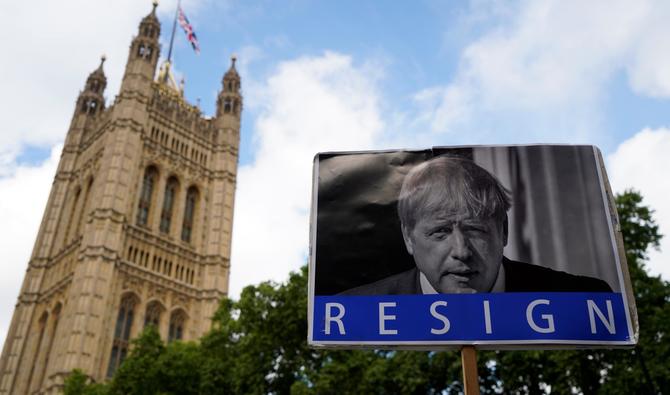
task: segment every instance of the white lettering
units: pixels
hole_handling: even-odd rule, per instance
[[[385,329],[385,321],[391,321],[396,319],[396,315],[386,315],[385,312],[386,307],[396,307],[396,302],[386,302],[382,303],[379,303],[379,335],[393,335],[398,334],[398,331],[394,329]]]
[[[437,329],[431,328],[431,333],[439,335],[444,334],[448,332],[450,328],[450,322],[447,317],[437,312],[437,307],[442,306],[447,307],[447,301],[437,301],[431,304],[430,311],[432,316],[438,320],[442,321],[443,325],[442,329]]]
[[[551,333],[555,332],[554,322],[553,315],[549,314],[542,314],[541,318],[547,321],[547,327],[541,327],[537,325],[533,319],[533,309],[538,305],[549,305],[551,301],[544,299],[535,300],[528,305],[526,312],[526,316],[529,326],[535,331],[539,333]]]
[[[587,304],[588,308],[590,324],[592,335],[597,333],[596,329],[595,316],[596,314],[603,325],[604,325],[610,334],[615,334],[616,332],[613,311],[612,304],[610,300],[606,300],[607,312],[607,320],[604,315],[593,300],[587,300]]]
[[[490,305],[488,300],[484,300],[483,303],[484,310],[485,326],[485,330],[487,334],[492,334],[491,316],[490,313]]]
[[[326,311],[325,314],[325,334],[330,335],[331,322],[335,322],[337,324],[340,336],[346,334],[344,326],[341,320],[345,314],[345,309],[343,305],[339,303],[326,303],[325,306]],[[338,314],[334,316],[331,314],[333,308],[338,308]]]

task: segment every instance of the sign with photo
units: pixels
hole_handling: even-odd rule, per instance
[[[349,348],[407,348],[430,349],[475,345],[486,348],[618,347],[633,346],[637,340],[637,318],[614,203],[599,150],[593,146],[533,145],[517,146],[436,147],[417,151],[394,151],[319,153],[315,158],[310,240],[308,341],[311,346]]]

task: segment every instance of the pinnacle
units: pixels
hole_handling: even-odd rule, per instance
[[[104,79],[106,79],[104,72],[103,66],[106,60],[106,55],[105,54],[101,55],[100,60],[101,60],[99,66],[91,73],[89,77],[91,77],[95,75],[99,75],[100,76]]]
[[[152,3],[152,11],[146,16],[142,19],[141,24],[142,24],[148,21],[152,21],[158,23],[158,19],[156,15],[156,9],[158,5],[158,1],[154,0]]]
[[[236,69],[235,65],[237,60],[237,56],[233,54],[231,57],[231,65],[227,72],[225,73],[224,78],[224,79],[233,78],[239,79],[239,75]]]

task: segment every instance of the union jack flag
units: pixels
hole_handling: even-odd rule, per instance
[[[192,26],[185,15],[180,6],[178,12],[178,20],[180,25],[183,29],[186,34],[188,40],[191,44],[196,54],[199,54],[200,50],[198,41],[195,33]]]

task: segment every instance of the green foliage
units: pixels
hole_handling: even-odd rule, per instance
[[[65,381],[64,386],[64,395],[78,395],[83,394],[89,380],[88,376],[79,369],[74,369],[68,376]]]
[[[147,329],[132,345],[132,350],[109,384],[88,384],[88,378],[79,371],[72,372],[65,385],[65,394],[291,394],[300,395],[323,394],[454,394],[462,392],[460,357],[458,352],[351,351],[316,350],[307,347],[307,268],[291,274],[287,282],[280,284],[269,282],[244,288],[239,301],[224,299],[214,317],[212,330],[196,343],[174,342],[164,346],[154,328]],[[649,247],[657,247],[661,238],[649,208],[642,205],[642,198],[637,192],[627,191],[616,199],[640,321],[640,343],[634,350],[491,351],[478,353],[481,393],[544,394],[551,388],[551,393],[571,393],[575,390],[590,394],[670,393],[670,345],[668,330],[670,319],[670,285],[658,277],[649,276],[643,268]]]
[[[64,395],[109,395],[109,388],[107,385],[98,383],[92,383],[87,375],[83,373],[80,369],[74,369],[65,380],[63,391]]]
[[[165,349],[156,362],[157,379],[159,383],[158,387],[161,393],[170,394],[196,395],[201,393],[200,388],[202,363],[201,348],[196,343],[175,341],[169,344]]]
[[[626,249],[626,254],[629,266],[643,267],[643,261],[647,259],[649,247],[658,248],[661,237],[658,226],[652,216],[653,212],[649,207],[642,205],[642,196],[637,192],[633,190],[627,190],[622,194],[616,196],[616,207],[618,212],[621,231],[623,235]],[[646,276],[638,276],[639,279]]]
[[[132,347],[129,355],[117,370],[111,383],[111,392],[114,394],[125,394],[129,395],[152,394],[160,393],[161,385],[158,363],[159,359],[165,351],[165,347],[161,340],[158,332],[155,327],[149,326],[144,330],[140,336],[132,341]]]
[[[457,382],[460,372],[457,353],[354,351],[319,351],[308,348],[306,342],[307,324],[307,270],[305,266],[300,273],[292,273],[285,284],[276,284],[268,282],[244,288],[239,301],[223,300],[214,320],[213,330],[201,340],[202,349],[207,362],[204,366],[202,387],[203,393],[214,394],[232,393],[239,394],[361,394],[383,394],[392,393],[425,394],[436,388],[447,390],[452,382]],[[453,374],[444,375],[449,368]]]
[[[460,385],[451,385],[459,380],[460,368],[457,363],[459,356],[455,353],[441,353],[398,351],[323,351],[322,356],[322,363],[318,370],[308,373],[309,381],[301,383],[299,394],[389,394],[393,393],[412,394],[424,394],[434,392],[454,393],[460,389]]]
[[[622,394],[631,393],[670,393],[670,354],[670,284],[657,276],[649,276],[644,269],[644,261],[650,248],[658,248],[661,235],[653,218],[653,211],[648,207],[642,205],[642,196],[633,190],[629,190],[618,196],[616,200],[631,278],[637,306],[640,331],[639,345],[633,350],[612,352],[616,362],[602,388],[602,393]]]
[[[314,362],[317,354],[306,346],[305,337],[307,332],[306,321],[306,268],[300,273],[292,273],[287,283],[279,285],[269,282],[247,287],[243,290],[239,301],[224,300],[214,318],[212,331],[202,339],[202,346],[207,362],[204,375],[203,388],[209,393],[243,393],[248,394],[289,393],[292,385],[301,375],[302,370],[309,369]]]

